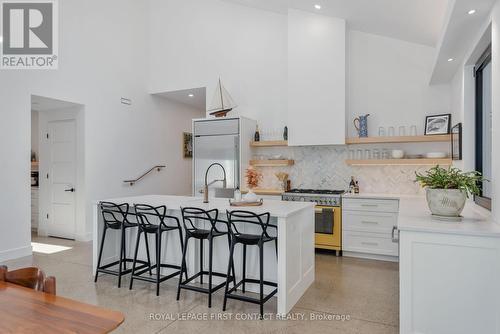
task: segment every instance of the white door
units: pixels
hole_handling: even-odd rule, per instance
[[[47,178],[48,179],[49,211],[47,231],[49,235],[59,237],[74,239],[75,235],[76,205],[75,205],[76,165],[76,127],[75,120],[48,121],[48,140],[49,166]]]

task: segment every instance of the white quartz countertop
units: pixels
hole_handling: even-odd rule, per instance
[[[496,223],[492,217],[491,212],[477,205],[471,201],[467,201],[466,205],[462,214],[463,218],[461,222],[453,222],[438,220],[432,217],[431,213],[428,207],[425,195],[378,194],[364,193],[360,194],[345,194],[343,198],[376,199],[399,199],[398,230],[403,231],[431,232],[437,233],[467,235],[474,236],[493,237],[500,238],[500,224]]]
[[[103,199],[102,201],[107,201],[119,204],[126,203],[132,206],[134,204],[146,204],[156,206],[165,205],[170,210],[180,210],[181,207],[197,207],[207,210],[218,209],[220,213],[224,213],[228,210],[244,210],[253,212],[257,214],[269,212],[272,217],[285,218],[301,210],[314,207],[314,203],[308,202],[295,202],[272,200],[264,200],[263,206],[248,206],[238,207],[230,206],[228,199],[214,198],[210,198],[208,203],[203,203],[203,199],[199,197],[162,195],[143,195],[141,196],[125,197],[119,198]],[[96,205],[100,201],[95,201]]]

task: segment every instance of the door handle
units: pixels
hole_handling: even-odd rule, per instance
[[[393,226],[391,233],[391,236],[392,242],[397,243],[399,242],[399,235],[397,238],[395,235],[398,230],[397,226]]]
[[[71,189],[66,189],[65,192],[73,192],[71,193],[75,192],[75,189],[74,188],[69,188]]]

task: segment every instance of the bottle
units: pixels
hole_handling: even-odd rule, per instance
[[[285,125],[283,134],[283,138],[286,142],[288,139],[288,127],[286,126]]]
[[[257,124],[256,129],[254,136],[254,141],[258,142],[260,141],[260,137],[259,128]]]
[[[355,189],[356,183],[353,176],[351,176],[351,180],[349,186],[349,191],[352,195],[353,194],[355,193]]]
[[[359,194],[360,190],[358,181],[356,181],[355,184],[355,194]]]
[[[235,190],[234,194],[234,198],[236,202],[240,202],[242,198],[241,192],[238,186]]]

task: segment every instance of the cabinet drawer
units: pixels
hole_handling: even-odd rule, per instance
[[[398,213],[399,208],[399,200],[377,199],[364,199],[344,198],[342,204],[343,210],[358,211],[386,212]]]
[[[384,255],[393,256],[398,256],[398,243],[393,242],[392,239],[384,234],[362,232],[344,231],[343,236],[343,243],[342,248],[344,251],[359,252],[363,253]]]
[[[397,226],[398,213],[373,212],[359,211],[343,211],[343,229],[346,230],[366,232],[386,234],[389,237],[391,237],[393,226]]]

